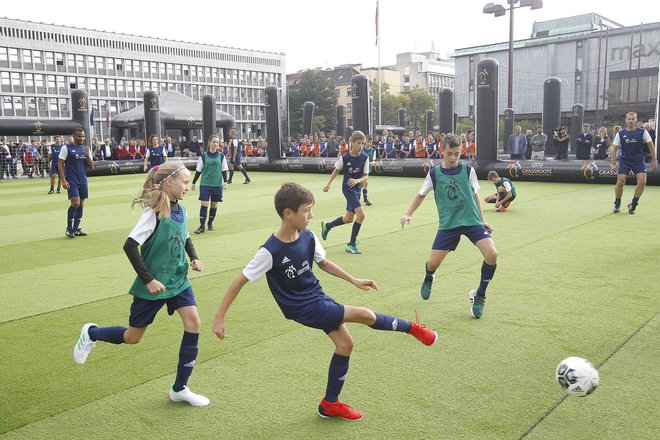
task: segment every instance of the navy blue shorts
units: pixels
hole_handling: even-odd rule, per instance
[[[237,165],[240,165],[241,163],[241,157],[240,153],[237,153],[235,159],[231,158],[231,155],[230,158],[229,163]]]
[[[346,210],[351,212],[355,212],[355,209],[362,206],[360,199],[360,192],[359,185],[355,186],[357,187],[347,189],[343,189],[343,194],[346,199],[347,204],[346,205]],[[359,188],[357,190],[353,188]]]
[[[133,302],[130,309],[129,324],[132,327],[142,328],[146,327],[152,323],[156,315],[163,305],[167,304],[168,315],[172,315],[178,308],[196,305],[196,301],[193,292],[192,287],[188,287],[177,295],[167,299],[149,300],[138,297],[134,297]]]
[[[432,247],[433,250],[443,250],[454,251],[458,244],[462,235],[468,237],[473,244],[485,238],[491,238],[491,236],[483,225],[477,225],[473,226],[463,226],[448,230],[438,230]]]
[[[202,185],[200,188],[200,192],[199,201],[206,201],[217,202],[221,202],[223,201],[222,197],[223,191],[222,187],[209,186]]]
[[[646,167],[645,163],[643,159],[639,161],[632,162],[621,159],[620,158],[617,174],[622,174],[626,175],[630,174],[631,169],[635,175],[641,173],[646,173]]]
[[[51,162],[50,170],[50,174],[57,174],[59,173],[58,168],[58,163],[56,162]]]
[[[87,184],[70,184],[70,188],[66,191],[68,191],[68,198],[70,199],[74,197],[78,197],[82,199],[87,199],[88,197],[88,188]]]
[[[307,327],[323,330],[326,334],[338,329],[344,321],[344,305],[335,302],[334,299],[325,294],[320,300],[310,304],[287,317]]]
[[[509,206],[511,204],[510,203],[514,201],[516,197],[517,196],[513,195],[512,196],[510,199],[503,203],[502,204],[505,208]],[[498,190],[497,196],[497,200],[504,199],[506,196],[506,190],[503,191],[505,192],[499,192]]]

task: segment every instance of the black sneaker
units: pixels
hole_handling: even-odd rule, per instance
[[[87,236],[88,234],[84,232],[79,228],[75,230],[74,233],[75,236]]]
[[[629,214],[635,214],[635,212],[636,206],[634,206],[631,204],[633,203],[627,205],[627,206]]]
[[[194,232],[196,234],[200,234],[204,232],[205,230],[204,226],[201,226],[197,228]]]
[[[59,186],[57,189],[57,194],[60,194],[61,192]]]
[[[67,227],[65,234],[68,238],[75,238],[75,235],[74,231],[68,228]]]
[[[250,180],[249,178],[245,180],[244,184],[249,184],[251,182],[251,178]]]
[[[233,180],[229,180],[225,183],[230,184],[234,183],[231,181]]]
[[[47,194],[52,194],[54,193],[54,189],[52,188],[51,187]]]
[[[209,230],[207,231],[213,231],[214,229],[214,225],[213,227],[212,223],[208,223],[207,229]]]
[[[373,204],[367,199],[365,199],[365,204],[366,206],[370,206]]]
[[[613,213],[615,213],[615,214],[620,212],[620,206],[621,205],[615,204],[613,209]]]

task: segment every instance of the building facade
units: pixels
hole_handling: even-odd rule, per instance
[[[561,78],[561,109],[563,116],[569,115],[574,104],[583,104],[585,111],[585,121],[599,124],[608,117],[623,117],[628,110],[637,111],[644,120],[653,118],[658,86],[658,67],[660,60],[660,22],[627,28],[594,13],[535,23],[531,38],[514,42],[513,107],[517,119],[540,118],[543,106],[543,82],[550,77]],[[456,111],[459,117],[474,117],[476,96],[475,84],[477,64],[483,58],[494,58],[499,64],[499,113],[503,114],[507,104],[508,42],[498,44],[460,49],[451,55],[456,62]]]
[[[240,137],[255,138],[257,132],[265,132],[265,86],[274,85],[284,91],[285,71],[285,54],[264,52],[83,29],[11,19],[0,18],[0,118],[56,118],[69,119],[71,115],[71,89],[83,89],[88,92],[91,106],[95,112],[95,133],[107,132],[106,118],[142,104],[143,92],[149,90],[161,93],[167,90],[175,90],[200,102],[206,93],[215,96],[218,109],[234,116]]]
[[[397,54],[396,69],[399,72],[400,78],[401,91],[405,91],[413,88],[417,86],[428,91],[434,98],[438,102],[440,90],[445,87],[454,88],[455,84],[455,72],[454,61],[441,58],[439,54],[435,52],[429,52],[417,53],[410,52]],[[399,93],[399,91],[394,91],[394,93]]]

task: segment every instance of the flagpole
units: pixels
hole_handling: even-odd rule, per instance
[[[382,93],[381,82],[382,84],[381,75],[381,47],[380,43],[379,22],[379,1],[377,0],[376,17],[377,46],[378,48],[378,103],[379,101],[378,110],[378,117],[379,125],[382,125]],[[374,131],[375,133],[375,126]]]

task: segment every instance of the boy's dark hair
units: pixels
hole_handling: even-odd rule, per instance
[[[308,189],[296,183],[291,182],[287,183],[283,183],[281,187],[275,195],[274,200],[275,208],[280,218],[283,218],[284,210],[288,208],[294,212],[297,212],[301,205],[305,205],[314,204],[314,196]]]
[[[489,172],[487,177],[489,181],[490,180],[494,178],[499,178],[499,176],[497,172],[493,170],[489,171]]]
[[[461,146],[461,142],[459,138],[456,134],[452,133],[447,133],[444,139],[444,143],[445,147],[452,148],[459,147]]]

